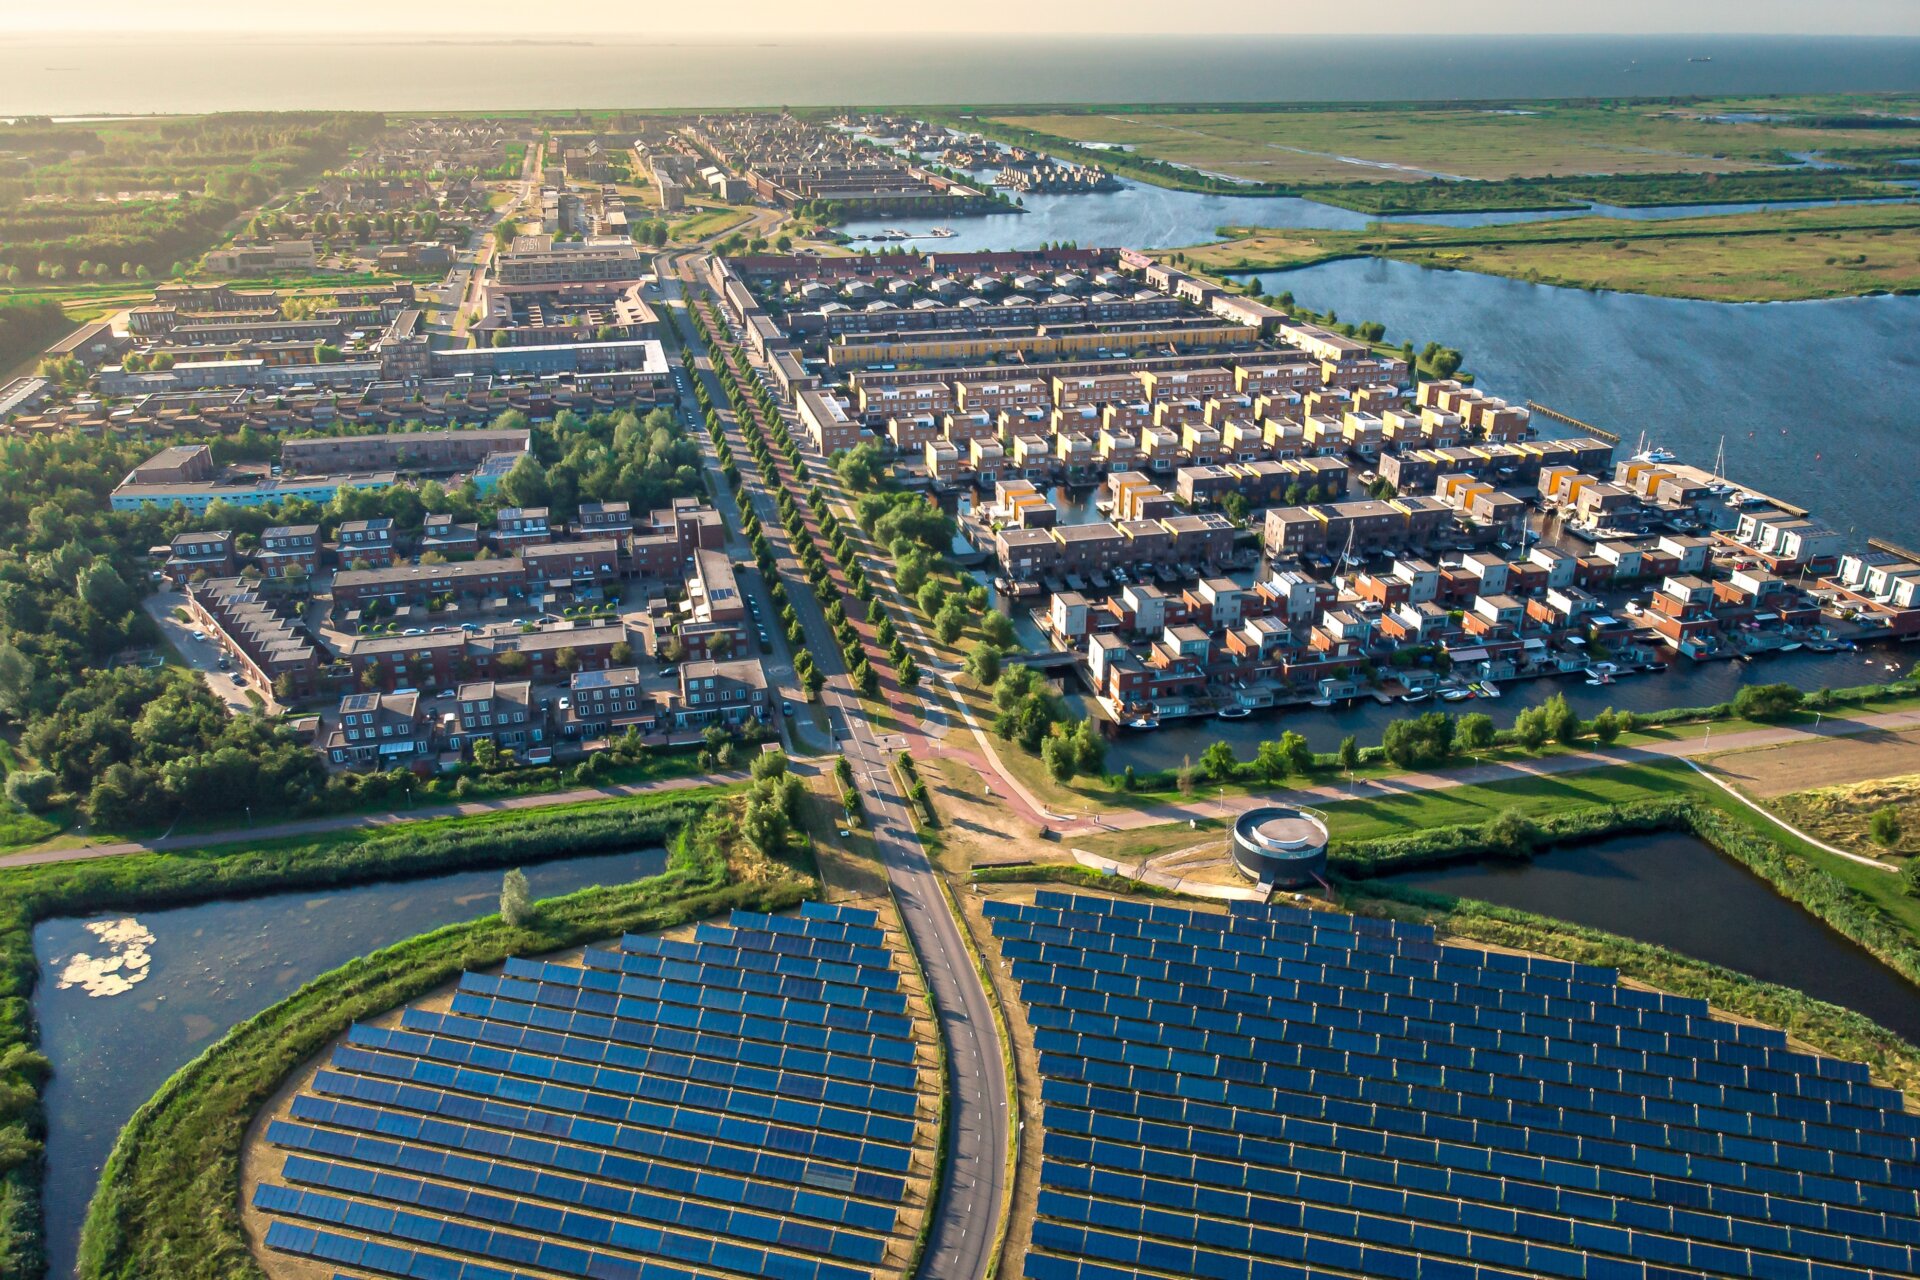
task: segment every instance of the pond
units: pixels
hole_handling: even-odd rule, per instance
[[[1467,863],[1379,877],[1377,883],[1475,899],[1589,926],[1671,949],[1857,1011],[1913,1043],[1920,1044],[1920,991],[1857,945],[1773,891],[1768,884],[1696,837],[1681,833],[1637,833],[1552,849],[1527,862]]]
[[[1545,286],[1492,275],[1430,269],[1391,260],[1354,259],[1259,277],[1264,292],[1290,291],[1307,307],[1336,310],[1343,320],[1382,322],[1391,342],[1434,340],[1461,350],[1483,389],[1516,401],[1532,400],[1621,435],[1630,449],[1641,433],[1696,465],[1711,466],[1723,438],[1728,478],[1808,508],[1858,543],[1871,534],[1906,543],[1920,536],[1913,500],[1914,411],[1911,390],[1920,371],[1920,296],[1885,296],[1788,303],[1732,304]],[[1544,432],[1571,434],[1544,420]]]
[[[45,920],[33,932],[40,979],[33,1002],[42,1048],[55,1067],[46,1094],[48,1137],[43,1197],[48,1229],[49,1277],[72,1275],[80,1230],[102,1166],[122,1125],[173,1073],[233,1026],[349,960],[438,927],[496,912],[503,872],[490,869],[320,891],[277,894],[131,914]],[[559,859],[526,868],[534,896],[555,897],[594,885],[627,883],[665,870],[664,849]]]
[[[1589,718],[1608,707],[1645,713],[1672,707],[1709,706],[1728,701],[1745,685],[1787,682],[1806,691],[1885,683],[1913,665],[1910,652],[1879,645],[1856,653],[1819,654],[1806,651],[1762,657],[1752,662],[1676,660],[1669,671],[1631,675],[1604,686],[1590,686],[1579,676],[1505,682],[1497,699],[1383,705],[1368,697],[1341,708],[1290,707],[1229,721],[1208,717],[1169,721],[1150,731],[1121,733],[1110,745],[1105,769],[1115,773],[1132,764],[1138,771],[1178,768],[1186,757],[1196,760],[1212,741],[1227,741],[1242,758],[1251,758],[1260,742],[1277,739],[1284,730],[1298,731],[1319,751],[1335,750],[1344,736],[1354,734],[1363,746],[1380,743],[1387,723],[1438,709],[1457,715],[1485,713],[1501,728],[1510,727],[1522,709],[1560,693],[1581,716]],[[1087,710],[1084,693],[1069,696],[1077,714]],[[1899,658],[1893,671],[1886,665]]]

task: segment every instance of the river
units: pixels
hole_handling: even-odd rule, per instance
[[[1857,1011],[1911,1042],[1920,1045],[1920,992],[1856,944],[1774,892],[1769,885],[1694,836],[1678,833],[1643,833],[1554,848],[1527,862],[1487,861],[1411,871],[1379,879],[1380,883],[1475,899],[1597,928],[1672,949]]]
[[[235,1025],[348,961],[415,935],[497,911],[502,871],[490,869],[322,891],[276,894],[123,915],[46,919],[33,930],[39,981],[33,1003],[42,1048],[55,1068],[45,1096],[48,1135],[44,1190],[50,1277],[72,1275],[83,1218],[106,1158],[124,1122],[178,1069]],[[594,885],[627,883],[665,870],[663,849],[556,860],[526,868],[533,895],[552,898]]]

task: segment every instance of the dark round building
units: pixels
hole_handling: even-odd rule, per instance
[[[1234,823],[1231,845],[1235,865],[1243,875],[1263,885],[1284,889],[1304,887],[1325,879],[1328,836],[1326,825],[1315,815],[1292,807],[1272,806],[1250,810],[1240,815]]]

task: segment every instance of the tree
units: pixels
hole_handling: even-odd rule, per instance
[[[1537,751],[1545,745],[1551,735],[1551,729],[1542,705],[1523,709],[1516,718],[1514,732],[1516,738],[1528,751]]]
[[[992,684],[1000,677],[1002,650],[984,639],[971,647],[966,658],[964,668],[965,674],[977,685],[984,687]]]
[[[1282,733],[1279,745],[1288,767],[1293,773],[1303,775],[1310,773],[1315,765],[1315,755],[1306,737],[1297,731],[1289,730]]]
[[[908,687],[912,687],[918,684],[920,679],[919,667],[910,653],[902,656],[896,665],[896,675],[902,685]]]
[[[1251,509],[1248,499],[1239,491],[1230,491],[1221,499],[1221,507],[1224,514],[1236,524],[1244,526],[1247,522]]]
[[[1583,725],[1577,713],[1573,711],[1563,694],[1557,693],[1550,697],[1542,707],[1548,732],[1552,738],[1563,744],[1571,745],[1578,741],[1582,733]]]
[[[1875,811],[1870,820],[1870,833],[1875,841],[1885,847],[1893,847],[1899,840],[1902,833],[1902,824],[1900,814],[1896,808],[1890,805]],[[12,779],[9,778],[9,797],[12,795]]]
[[[938,614],[946,599],[946,590],[940,583],[929,581],[922,586],[916,596],[916,602],[921,613],[926,617],[933,618]]]
[[[1495,726],[1490,716],[1478,712],[1465,715],[1460,719],[1457,729],[1457,741],[1462,748],[1471,753],[1481,752],[1493,747],[1495,739]]]
[[[937,640],[944,645],[955,643],[964,630],[968,614],[957,599],[945,604],[934,618],[934,633]]]
[[[1180,795],[1184,798],[1191,799],[1195,791],[1195,780],[1194,767],[1190,756],[1183,758],[1183,762],[1176,775],[1176,784]]]
[[[1044,739],[1041,750],[1041,757],[1051,777],[1057,782],[1065,783],[1073,779],[1077,766],[1077,753],[1072,744],[1066,737],[1057,734]]]
[[[997,611],[989,611],[982,616],[980,626],[981,634],[986,642],[1002,649],[1012,648],[1015,640],[1013,624],[1007,616]]]
[[[869,441],[838,453],[834,462],[835,470],[843,485],[850,490],[860,492],[872,489],[881,473],[882,459],[878,447]]]
[[[928,586],[932,567],[931,558],[922,550],[914,549],[896,560],[895,575],[896,585],[905,596],[916,596]]]
[[[39,813],[48,808],[57,789],[58,779],[52,772],[43,770],[20,770],[7,775],[4,794],[8,800],[28,812]]]
[[[531,451],[522,455],[499,481],[499,493],[508,504],[521,507],[536,507],[549,505],[552,493],[546,470]]]
[[[1350,734],[1343,738],[1338,749],[1338,758],[1341,768],[1349,773],[1359,766],[1360,760],[1360,750],[1356,736]]]
[[[783,750],[776,747],[770,750],[763,751],[755,757],[750,767],[751,775],[756,782],[779,778],[788,774],[789,762]]]
[[[533,907],[528,881],[522,869],[512,868],[505,873],[500,896],[500,914],[504,923],[511,927],[522,927],[532,919]]]
[[[1270,783],[1278,781],[1287,776],[1290,766],[1285,753],[1279,741],[1264,741],[1258,745],[1254,761],[1255,770],[1262,779]]]
[[[1223,741],[1215,741],[1206,748],[1201,757],[1200,768],[1209,780],[1219,782],[1231,779],[1239,763],[1231,746]]]
[[[1383,749],[1390,760],[1404,769],[1426,768],[1441,764],[1451,754],[1456,726],[1452,716],[1436,711],[1416,718],[1396,721],[1388,725],[1383,735]]]
[[[1592,730],[1597,740],[1603,745],[1611,746],[1619,736],[1621,729],[1618,716],[1612,708],[1607,708],[1597,715],[1592,724]]]
[[[1798,710],[1805,697],[1802,691],[1792,685],[1783,683],[1742,687],[1733,701],[1733,712],[1741,718],[1766,721],[1781,718]]]

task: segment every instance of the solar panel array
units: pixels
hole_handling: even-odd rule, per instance
[[[1875,1280],[1920,1273],[1920,1118],[1904,1113],[1898,1091],[1872,1085],[1861,1066],[1790,1050],[1782,1033],[1712,1018],[1704,1002],[1623,987],[1613,970],[1436,944],[1430,928],[1243,903],[1227,914],[1045,891],[1030,905],[990,899],[984,907],[1022,993],[1040,1057],[1046,1130],[1037,1218],[1024,1266],[1029,1280],[1124,1280],[1145,1276],[1288,1280],[1357,1275],[1395,1280],[1506,1280],[1518,1276],[1626,1280],[1708,1275],[1783,1280]]]
[[[588,950],[581,965],[511,959],[499,975],[464,974],[446,1011],[407,1007],[396,1028],[357,1024],[265,1137],[286,1156],[279,1178],[258,1185],[252,1203],[267,1216],[266,1247],[368,1276],[447,1280],[708,1280],[866,1280],[905,1261],[897,1214],[925,1185],[911,1167],[922,1087],[912,1016],[875,913],[807,903],[794,918],[735,912],[728,925],[701,924],[689,941],[628,935],[617,950]]]

